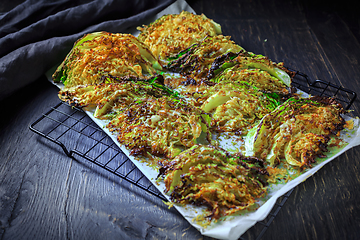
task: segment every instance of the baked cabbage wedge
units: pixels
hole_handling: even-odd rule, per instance
[[[188,104],[181,99],[177,99],[165,96],[159,98],[149,97],[137,101],[132,104],[126,109],[117,113],[107,126],[112,131],[117,133],[119,143],[131,150],[130,155],[139,155],[148,156],[148,152],[153,155],[170,159],[178,155],[181,151],[198,143],[202,133],[205,133],[207,141],[212,142],[211,135],[209,130],[207,116],[199,109]]]
[[[219,83],[225,81],[243,82],[248,84],[252,86],[265,93],[269,94],[275,98],[280,98],[286,96],[290,94],[290,87],[286,85],[283,81],[273,76],[266,71],[254,68],[245,68],[244,70],[243,65],[239,64],[225,70],[219,75],[213,79],[214,82]]]
[[[161,84],[161,80],[162,76],[158,76],[151,79],[131,79],[108,77],[100,84],[78,86],[64,89],[59,92],[59,97],[64,101],[75,104],[81,107],[90,106],[95,107],[94,117],[109,120],[106,126],[109,130],[115,133],[119,142],[130,150],[130,155],[140,155],[147,156],[150,154],[167,158],[173,158],[183,150],[198,143],[201,134],[205,133],[205,141],[212,142],[209,127],[209,117],[202,111],[187,103],[176,94]]]
[[[284,67],[282,63],[276,63],[272,61],[268,58],[262,55],[256,54],[244,50],[241,51],[235,56],[231,54],[230,56],[219,56],[213,63],[209,71],[208,75],[208,79],[212,79],[214,78],[227,69],[236,66],[233,70],[252,69],[258,69],[266,72],[278,80],[274,82],[281,82],[282,85],[289,87],[291,86],[291,80],[293,73]],[[275,83],[278,85],[280,83]]]
[[[201,109],[212,116],[212,128],[217,131],[224,132],[230,132],[241,131],[246,132],[247,128],[251,127],[264,116],[274,110],[280,103],[276,100],[248,84],[247,82],[236,82],[229,79],[221,82],[207,89],[202,96],[197,99],[198,101],[202,102]]]
[[[169,57],[172,57],[181,51],[186,49],[195,43],[201,41],[208,36],[215,36],[221,34],[221,26],[212,20],[208,18],[203,14],[197,15],[183,10],[180,14],[169,14],[161,17],[152,23],[138,28],[141,32],[138,37],[138,39],[148,45],[153,54],[157,57],[163,66],[166,66]]]
[[[256,156],[265,159],[271,165],[277,165],[284,159],[289,165],[300,168],[311,167],[317,157],[325,157],[324,153],[326,152],[331,137],[337,136],[339,132],[344,128],[345,122],[341,115],[344,111],[341,104],[330,98],[317,96],[309,98],[291,98],[272,112],[264,116],[260,123],[247,133],[245,144],[246,155]]]
[[[239,155],[231,155],[227,152],[219,148],[208,145],[195,145],[177,156],[160,170],[166,186],[166,192],[170,195],[172,202],[184,205],[189,204],[205,206],[209,212],[207,217],[214,219],[233,214],[256,205],[256,200],[266,194],[266,179],[268,175],[262,160],[252,157],[246,157]]]
[[[217,35],[218,36],[207,37],[202,41],[194,44],[188,48],[180,52],[175,56],[168,59],[170,60],[166,68],[171,71],[180,73],[180,74],[194,78],[207,78],[208,73],[212,65],[216,58],[220,57],[227,55],[235,55],[244,49],[231,40],[229,36]]]
[[[59,66],[53,75],[54,82],[62,82],[67,87],[71,87],[80,85],[97,84],[104,75],[118,77],[126,76],[127,77],[143,77],[146,75],[152,75],[156,74],[156,70],[162,70],[161,66],[146,45],[130,34],[116,34],[105,32],[94,32],[86,35],[77,41],[74,46],[65,59]]]
[[[94,113],[94,117],[101,119],[111,119],[117,111],[124,109],[131,105],[134,102],[152,96],[156,98],[164,96],[169,96],[176,97],[177,93],[169,89],[163,85],[163,76],[158,75],[148,79],[124,77],[120,78],[112,77],[107,77],[105,76],[101,78],[101,83],[97,84],[81,85],[78,86],[65,88],[59,91],[58,95],[61,100],[80,107],[97,107]]]

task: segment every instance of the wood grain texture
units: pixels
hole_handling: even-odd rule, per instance
[[[58,103],[57,89],[43,78],[0,103],[0,111],[4,117],[0,118],[0,239],[199,239],[210,239],[203,236],[195,229],[174,209],[170,209],[158,198],[117,177],[88,165],[80,159],[71,159],[64,154],[61,148],[29,131],[28,126],[42,114]],[[322,6],[319,2],[294,0],[290,1],[260,0],[231,1],[219,0],[192,0],[187,2],[199,13],[203,13],[222,25],[223,32],[249,51],[265,55],[275,61],[282,61],[288,66],[306,73],[313,79],[322,79],[355,91],[359,94],[360,49],[359,40],[359,22],[355,15],[356,9],[344,6],[337,12],[338,4]],[[280,211],[262,239],[357,239],[360,235],[360,147],[355,147],[325,166],[318,172],[297,187]],[[74,135],[65,141],[81,148],[81,139]],[[358,97],[352,107],[354,114],[360,116],[360,103]],[[250,231],[244,236],[248,239],[255,239],[256,235]]]

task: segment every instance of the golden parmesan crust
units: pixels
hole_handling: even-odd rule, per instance
[[[206,112],[212,114],[212,124],[213,130],[221,132],[235,132],[240,131],[245,132],[257,122],[265,115],[272,111],[275,107],[269,99],[261,92],[252,88],[253,87],[247,85],[229,81],[223,81],[207,89],[202,96],[197,99],[198,103],[202,103],[200,108]]]
[[[141,32],[138,39],[148,45],[153,54],[159,59],[162,64],[165,64],[168,57],[177,53],[187,48],[193,44],[204,39],[207,36],[215,36],[222,33],[221,32],[220,26],[212,20],[207,18],[204,14],[200,15],[197,15],[184,11],[179,14],[171,14],[163,16],[148,26],[138,27]]]
[[[270,75],[268,72],[257,69],[242,69],[239,65],[225,71],[221,76],[221,78],[227,81],[241,82],[242,81],[247,83],[265,92],[272,93],[276,93],[282,95],[287,95],[290,93],[289,89],[283,82],[276,78]]]
[[[314,163],[316,157],[324,157],[324,154],[327,150],[328,141],[344,128],[345,121],[340,114],[343,111],[337,103],[333,103],[325,97],[316,101],[315,97],[308,99],[292,99],[264,117],[257,128],[254,144],[254,156],[265,159],[273,166],[279,164],[282,159],[285,159],[290,165],[302,168],[309,167]]]
[[[262,160],[256,158],[233,155],[221,149],[211,146],[199,145],[195,145],[191,148],[184,151],[177,156],[162,169],[165,177],[164,179],[166,190],[170,195],[172,201],[181,204],[188,204],[201,205],[207,207],[208,213],[207,217],[217,219],[223,216],[230,215],[255,206],[256,204],[256,198],[260,198],[266,194],[266,187],[265,180],[268,174],[264,167]]]
[[[147,156],[149,153],[153,155],[171,159],[181,152],[181,147],[190,147],[194,145],[202,132],[202,122],[201,111],[197,110],[191,106],[165,96],[157,99],[152,97],[148,97],[143,100],[137,101],[124,111],[118,113],[115,117],[107,126],[111,131],[116,132],[119,143],[131,150],[130,154]]]
[[[103,75],[108,75],[119,77],[123,76],[134,77],[144,77],[143,72],[154,74],[155,72],[150,61],[156,61],[154,57],[144,44],[137,40],[137,38],[129,34],[115,34],[103,32],[102,33],[89,40],[81,42],[83,38],[78,41],[73,49],[58,70],[66,79],[64,83],[66,87],[70,87],[89,84],[97,84]],[[84,38],[88,36],[87,34]]]

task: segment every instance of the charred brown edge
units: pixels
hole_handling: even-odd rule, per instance
[[[341,112],[339,113],[345,113],[347,112],[339,101],[338,101],[333,97],[328,97],[315,95],[310,98],[312,100],[320,103],[324,105],[330,105],[336,108]]]
[[[330,136],[328,135],[321,135],[319,136],[323,137],[325,142],[323,144],[323,142],[319,140],[319,144],[316,145],[320,148],[320,152],[315,152],[314,150],[310,150],[306,152],[306,154],[304,166],[301,167],[300,170],[304,170],[306,166],[307,167],[312,167],[312,164],[316,162],[315,159],[316,157],[323,158],[327,156],[322,153],[327,152],[328,152],[327,146],[328,148],[328,143],[330,140]]]
[[[200,43],[196,43],[185,49],[176,54],[174,57],[178,55],[183,54],[182,56],[181,56],[177,59],[172,60],[165,66],[164,67],[169,70],[172,71],[179,73],[183,73],[188,71],[190,70],[185,71],[184,68],[188,68],[189,66],[190,65],[186,64],[191,58],[191,56],[199,45],[200,45]]]
[[[210,68],[209,69],[207,76],[207,79],[211,79],[214,78],[215,74],[215,71],[221,68],[221,67],[225,62],[229,62],[230,61],[235,57],[236,57],[240,54],[246,51],[242,50],[241,51],[237,53],[229,52],[217,57],[213,62]]]
[[[158,74],[152,77],[148,78],[134,77],[128,76],[120,77],[114,76],[110,74],[106,74],[108,75],[103,75],[100,79],[100,83],[102,83],[106,82],[107,79],[109,79],[115,83],[134,82],[148,82],[152,80],[159,84],[164,85],[164,77],[160,74]]]

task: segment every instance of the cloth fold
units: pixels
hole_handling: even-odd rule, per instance
[[[72,47],[75,41],[87,33],[98,31],[119,32],[126,32],[133,27],[139,26],[146,22],[151,17],[171,4],[175,0],[156,0],[148,1],[136,0],[132,1],[120,0],[28,0],[0,17],[0,100],[1,100],[37,79],[48,70],[61,62]]]

